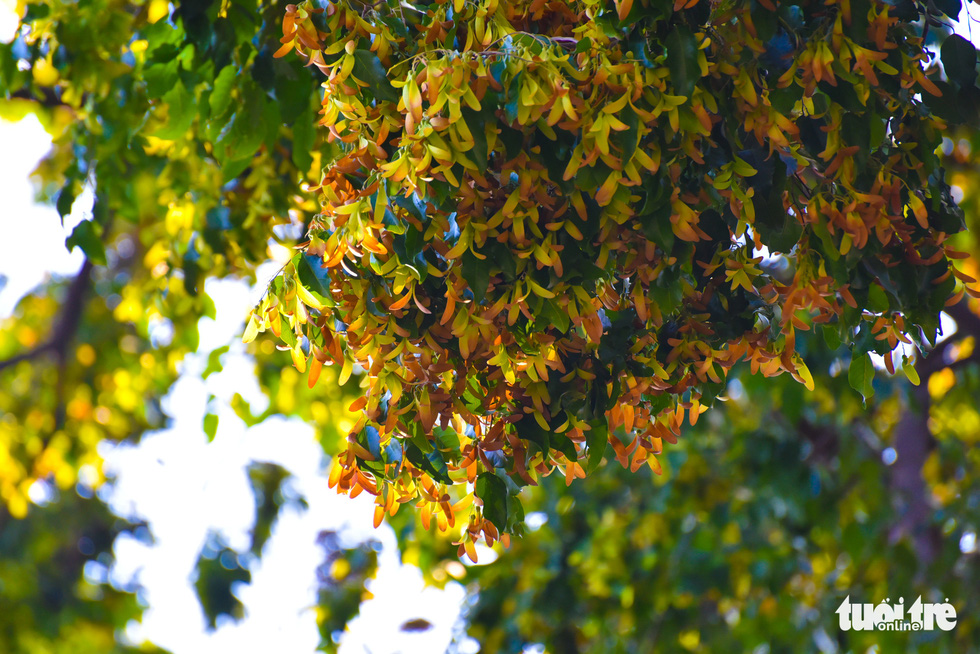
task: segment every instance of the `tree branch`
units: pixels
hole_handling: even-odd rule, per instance
[[[53,353],[61,367],[66,362],[68,349],[79,326],[84,307],[84,302],[91,279],[92,262],[86,259],[81,269],[69,285],[65,299],[58,316],[56,323],[49,336],[43,343],[29,350],[11,357],[0,362],[0,371],[24,361],[32,360],[49,353]]]
[[[946,361],[946,353],[952,346],[968,336],[980,336],[980,317],[971,311],[965,300],[945,309],[958,325],[957,337],[945,340],[917,362],[915,367],[922,381],[919,387],[912,390],[914,405],[906,408],[895,431],[894,448],[897,456],[892,468],[890,485],[898,502],[899,519],[890,531],[889,540],[893,543],[906,536],[910,536],[921,561],[927,566],[937,557],[941,547],[941,534],[937,525],[931,524],[931,518],[934,512],[929,498],[930,494],[922,474],[923,465],[935,443],[928,426],[929,411],[931,402],[927,383],[931,374],[947,367],[957,366],[980,360],[980,351],[967,358],[951,364]]]
[[[23,352],[0,362],[0,371],[13,366],[23,361],[34,359],[46,353],[52,349],[52,343],[48,341],[40,345],[25,352]]]

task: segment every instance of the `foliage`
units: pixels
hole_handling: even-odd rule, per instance
[[[980,437],[980,372],[978,302],[951,307],[957,331],[916,363],[919,387],[875,368],[872,399],[865,406],[846,381],[847,347],[833,349],[821,339],[801,340],[802,354],[816,381],[813,394],[786,378],[762,379],[737,365],[724,403],[693,427],[666,456],[663,476],[629,475],[617,466],[604,466],[585,484],[567,488],[551,478],[526,496],[531,528],[489,565],[458,567],[454,547],[423,532],[401,513],[395,518],[406,558],[420,562],[434,584],[457,578],[471,590],[468,633],[488,651],[518,652],[537,642],[548,651],[841,651],[972,651],[977,639],[975,595],[978,567],[976,506],[980,505],[980,460],[974,445]],[[955,632],[903,634],[840,632],[833,613],[846,596],[868,602],[918,597],[953,601],[959,618]],[[976,161],[980,138],[975,130],[959,129],[943,143],[944,162],[968,219],[969,231],[956,236],[956,248],[972,253],[962,267],[975,276],[978,227]]]
[[[963,399],[980,393],[977,358],[962,359],[935,374],[938,381],[955,370],[958,392],[947,393],[933,381],[925,408],[900,378],[876,379],[876,394],[867,407],[849,390],[845,374],[827,374],[845,354],[818,343],[803,356],[816,375],[815,397],[804,402],[804,390],[790,380],[765,380],[748,374],[745,365],[735,369],[738,390],[665,453],[662,477],[643,470],[631,476],[618,466],[604,466],[588,482],[565,489],[560,480],[550,479],[525,497],[532,528],[491,564],[469,567],[460,580],[469,584],[473,594],[468,616],[469,632],[487,651],[518,652],[537,642],[550,652],[616,652],[735,651],[862,652],[873,646],[892,652],[971,652],[979,631],[975,589],[979,573],[976,550],[960,551],[961,537],[978,531],[974,507],[980,502],[980,460],[970,446],[980,435],[980,413]],[[874,603],[901,595],[909,602],[921,594],[924,601],[953,601],[959,618],[954,633],[839,632],[835,612],[844,598]],[[944,426],[925,459],[923,492],[936,507],[917,528],[937,545],[933,552],[918,538],[901,538],[898,529],[906,506],[899,482],[904,473],[886,451],[896,448],[900,426],[919,420],[923,411]],[[408,555],[422,561],[437,583],[457,569],[455,549],[406,525],[402,535]]]
[[[319,651],[334,652],[347,623],[357,615],[361,601],[365,596],[365,582],[375,576],[378,567],[377,554],[379,543],[373,540],[354,545],[345,542],[342,534],[329,530],[319,533],[318,544],[324,549],[325,557],[317,572],[318,588],[318,601],[317,622],[321,640]]]
[[[0,649],[6,652],[37,652],[94,654],[133,652],[138,650],[117,645],[114,632],[125,627],[128,620],[138,617],[141,609],[126,587],[107,585],[98,575],[106,575],[112,560],[110,552],[113,541],[124,529],[123,521],[112,515],[102,503],[92,498],[91,490],[83,490],[88,499],[72,493],[33,510],[31,520],[15,520],[5,508],[0,507],[0,607]],[[126,525],[138,534],[146,532],[145,527]]]
[[[235,550],[229,547],[218,534],[211,532],[197,561],[194,585],[209,627],[214,630],[220,617],[239,619],[243,618],[243,606],[235,594],[235,584],[248,584],[251,580],[251,575],[247,565]]]
[[[311,117],[314,82],[299,67],[272,63],[261,48],[275,38],[256,2],[239,4],[217,16],[218,7],[195,3],[168,21],[166,3],[89,2],[81,5],[29,5],[24,23],[30,26],[12,44],[0,46],[0,85],[12,97],[9,112],[26,103],[54,126],[56,145],[39,170],[42,197],[53,200],[63,217],[86,185],[96,197],[89,217],[76,227],[68,244],[79,246],[96,266],[87,265],[63,297],[36,298],[19,307],[0,343],[6,386],[16,390],[2,399],[8,419],[1,437],[11,452],[23,447],[0,480],[4,499],[14,512],[22,512],[31,480],[54,472],[62,487],[72,486],[71,465],[63,473],[57,464],[65,458],[76,466],[96,460],[95,446],[100,440],[131,437],[162,424],[162,415],[142,397],[161,397],[176,378],[176,364],[198,345],[197,321],[214,313],[210,297],[202,291],[206,277],[253,276],[255,266],[266,260],[273,225],[285,223],[296,203],[289,192],[301,179],[288,150],[274,147],[281,131],[285,136],[301,112]],[[272,100],[275,79],[295,79],[284,94],[288,111]],[[17,68],[21,58],[35,62],[30,71]],[[105,301],[83,301],[92,291]],[[214,21],[215,33],[205,28],[204,21]],[[17,402],[34,404],[33,412]],[[55,365],[31,366],[41,360]]]
[[[347,450],[336,458],[329,482],[343,492],[377,495],[376,522],[408,502],[420,507],[423,520],[445,531],[466,515],[458,550],[476,560],[474,542],[521,532],[523,510],[515,491],[558,469],[570,480],[596,470],[610,444],[623,467],[662,469],[658,455],[723,392],[728,371],[741,360],[766,377],[787,372],[812,391],[815,383],[797,344],[797,335],[816,329],[851,348],[849,381],[867,400],[873,392],[872,351],[894,372],[893,351],[901,341],[925,350],[935,342],[941,308],[972,279],[950,264],[962,255],[947,238],[964,227],[936,152],[948,112],[936,106],[953,98],[976,99],[975,49],[959,35],[946,38],[941,53],[947,80],[930,63],[916,5],[865,1],[816,3],[619,1],[558,3],[484,0],[424,3],[301,3],[286,10],[279,58],[293,51],[326,76],[319,126],[342,151],[309,189],[320,202],[302,249],[290,260],[250,319],[245,340],[269,329],[291,350],[295,367],[315,384],[324,365],[337,364],[343,382],[358,364],[367,372]]]
[[[181,359],[199,348],[198,321],[215,315],[207,280],[230,277],[254,282],[256,267],[270,258],[270,247],[291,242],[314,206],[296,193],[307,171],[334,149],[318,143],[313,128],[318,83],[299,62],[274,60],[285,2],[184,3],[170,12],[169,2],[96,0],[78,3],[23,3],[22,27],[11,44],[0,43],[0,114],[10,120],[34,112],[53,136],[54,147],[36,171],[38,195],[67,217],[76,199],[90,191],[96,200],[67,243],[82,250],[88,262],[72,280],[49,283],[22,301],[0,327],[0,499],[12,517],[37,520],[27,493],[36,480],[49,480],[68,497],[83,466],[101,475],[100,442],[134,440],[169,421],[159,402],[176,380]],[[256,417],[239,395],[233,406],[250,423],[281,412],[318,422],[325,448],[333,449],[347,402],[336,385],[297,392],[294,378],[282,371],[288,360],[269,343],[254,348],[261,360],[259,379],[271,402],[266,412]],[[36,560],[23,559],[16,574],[34,576]],[[33,634],[37,625],[28,620],[16,623],[23,634]],[[61,619],[68,620],[76,610],[67,604]],[[210,370],[221,367],[217,352]],[[36,651],[11,645],[9,651]]]
[[[0,115],[37,114],[56,140],[36,174],[39,195],[66,217],[86,189],[96,200],[68,241],[87,255],[79,275],[43,285],[0,324],[0,602],[18,607],[0,617],[0,650],[110,650],[112,634],[139,612],[133,598],[79,573],[122,529],[96,500],[73,496],[80,469],[99,471],[99,442],[133,440],[168,423],[161,404],[185,356],[199,349],[198,323],[214,313],[209,281],[230,277],[256,282],[256,266],[295,245],[244,330],[269,407],[257,412],[237,395],[232,406],[248,425],[282,412],[312,422],[335,465],[329,481],[346,493],[377,493],[376,521],[389,514],[409,561],[418,562],[435,583],[453,577],[474,584],[469,632],[489,651],[517,651],[536,641],[555,651],[754,648],[814,650],[827,633],[846,651],[879,641],[834,632],[828,617],[846,593],[874,602],[893,592],[949,593],[962,621],[941,647],[960,652],[976,639],[976,552],[958,551],[958,539],[976,531],[977,476],[977,303],[957,299],[977,272],[976,51],[940,28],[959,2],[707,0],[340,2],[87,0],[25,3],[22,31],[0,50]],[[199,561],[199,594],[212,622],[238,611],[232,583],[245,580],[284,502],[281,469],[253,468],[257,521],[250,552],[235,552],[214,541]],[[318,620],[325,651],[356,613],[377,565],[375,549],[325,531]],[[463,567],[456,557],[521,530],[525,510],[539,520],[491,566]],[[934,348],[940,310],[947,306],[960,331]],[[36,482],[61,490],[57,500],[37,507],[28,494]],[[908,339],[920,350],[900,366],[919,386],[893,375]],[[80,533],[100,534],[92,554],[79,551]],[[900,638],[888,645],[913,650],[936,645]],[[554,470],[586,482],[562,489]],[[220,369],[223,351],[215,351],[204,375]]]

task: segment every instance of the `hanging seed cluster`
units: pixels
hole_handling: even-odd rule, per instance
[[[873,372],[867,352],[879,352],[894,373],[893,351],[900,341],[934,339],[939,313],[952,295],[964,292],[946,239],[964,227],[935,153],[944,126],[932,108],[960,83],[932,71],[917,27],[884,2],[865,0],[798,1],[618,0],[469,0],[371,3],[344,0],[288,6],[279,56],[300,56],[325,77],[319,134],[344,152],[325,166],[313,193],[321,205],[304,242],[250,318],[245,340],[268,329],[291,348],[295,365],[314,385],[323,365],[339,366],[343,382],[361,368],[363,395],[351,408],[360,414],[328,482],[343,493],[376,495],[376,523],[406,504],[418,507],[425,526],[461,529],[459,549],[476,559],[474,545],[521,530],[520,488],[558,469],[570,481],[585,476],[607,456],[627,467],[661,469],[657,456],[725,390],[726,376],[737,362],[768,377],[786,372],[812,389],[812,377],[797,349],[797,339],[818,330],[852,348],[852,384],[868,396]]]

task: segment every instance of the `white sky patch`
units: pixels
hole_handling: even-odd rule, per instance
[[[64,243],[69,231],[62,227],[60,217],[54,208],[33,204],[34,188],[29,178],[30,174],[50,148],[51,140],[35,116],[30,115],[16,123],[0,120],[0,141],[3,145],[3,154],[0,158],[0,223],[0,274],[7,280],[0,289],[0,318],[10,316],[18,300],[47,278],[50,274],[71,275],[79,271],[84,259],[79,248],[71,255],[65,250]]]
[[[980,10],[975,12],[971,11],[973,2],[974,1],[966,0],[962,3],[961,12],[958,21],[953,24],[954,32],[975,43],[975,37],[980,37]]]
[[[14,37],[19,24],[19,17],[16,11],[17,0],[0,0],[0,43],[10,43]]]
[[[236,391],[254,402],[261,397],[249,359],[235,346],[223,359],[225,369],[203,381],[198,377],[207,357],[196,354],[185,363],[182,376],[163,404],[174,419],[171,428],[146,436],[138,447],[105,448],[108,468],[117,475],[111,503],[118,511],[146,516],[158,543],[150,547],[129,539],[117,544],[117,573],[124,578],[136,574],[151,605],[141,624],[128,632],[136,642],[147,638],[178,653],[207,650],[283,651],[314,652],[319,638],[315,623],[316,571],[325,554],[316,539],[323,529],[343,530],[346,539],[377,539],[383,544],[378,578],[370,587],[376,598],[362,608],[372,619],[353,622],[342,651],[360,652],[366,643],[371,651],[444,651],[463,600],[463,588],[456,583],[444,591],[424,588],[419,570],[399,565],[395,537],[389,527],[373,530],[373,504],[367,495],[354,500],[339,496],[325,486],[326,461],[311,428],[300,421],[274,417],[248,430],[226,403]],[[225,622],[212,634],[204,631],[204,620],[189,581],[199,552],[210,530],[218,530],[233,549],[246,550],[253,516],[253,499],[245,468],[252,460],[280,463],[294,475],[296,489],[310,505],[306,512],[285,508],[249,584],[238,592],[248,617],[239,623]],[[241,325],[241,303],[250,296],[239,283],[216,282],[213,290],[217,308],[214,332],[222,324],[238,335]],[[209,394],[215,395],[220,424],[214,442],[208,443],[201,426]],[[424,634],[398,634],[398,627],[407,620],[423,617],[436,626]],[[404,649],[408,641],[419,641],[419,649]],[[224,339],[213,333],[215,347],[228,342]]]
[[[322,530],[342,531],[346,540],[378,539],[382,544],[378,577],[369,586],[375,598],[362,606],[363,619],[354,620],[342,640],[341,652],[428,652],[444,651],[451,638],[465,594],[461,585],[452,583],[444,590],[425,588],[418,568],[400,565],[394,532],[388,527],[373,529],[373,502],[367,494],[354,500],[338,495],[326,485],[327,461],[311,427],[299,420],[273,417],[248,430],[227,403],[238,392],[260,412],[268,404],[254,377],[253,363],[239,339],[248,311],[262,290],[234,280],[208,280],[206,290],[215,301],[216,319],[201,319],[201,350],[181,364],[181,377],[164,400],[163,407],[174,419],[169,429],[147,435],[138,447],[105,447],[106,467],[117,476],[111,504],[120,512],[145,517],[158,542],[150,547],[129,539],[117,545],[117,575],[137,575],[151,608],[126,634],[136,642],[148,639],[177,653],[205,651],[315,651],[319,638],[315,622],[317,567],[323,563],[325,552],[316,539]],[[252,584],[238,588],[247,616],[242,622],[219,621],[217,629],[209,634],[190,582],[196,559],[210,531],[218,531],[233,549],[247,550],[255,505],[245,466],[254,460],[278,463],[294,475],[295,488],[310,505],[306,511],[285,508],[253,572]],[[223,370],[201,380],[209,350],[229,343],[232,347],[222,358]],[[210,410],[220,417],[215,441],[208,443],[202,427],[203,415]],[[418,617],[430,621],[434,628],[422,633],[400,633],[399,626]]]

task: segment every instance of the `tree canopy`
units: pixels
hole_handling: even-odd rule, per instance
[[[308,190],[319,201],[302,246],[250,319],[245,339],[268,329],[290,347],[296,368],[315,384],[324,363],[340,366],[342,382],[358,364],[366,371],[365,391],[348,449],[336,458],[330,481],[343,491],[375,493],[379,516],[420,499],[425,522],[434,513],[442,530],[469,515],[460,551],[520,529],[522,509],[512,490],[560,468],[569,481],[596,469],[610,444],[623,466],[661,468],[657,455],[723,391],[728,370],[740,360],[767,377],[787,372],[812,390],[815,380],[796,349],[797,333],[816,329],[851,347],[850,381],[865,397],[872,395],[870,351],[884,355],[890,372],[897,343],[934,344],[941,310],[954,292],[964,293],[948,237],[964,227],[936,153],[944,122],[921,96],[972,95],[977,73],[960,65],[964,38],[952,35],[944,42],[947,82],[927,76],[930,52],[888,4],[613,3],[445,2],[420,10],[393,4],[298,4],[287,9],[279,58],[293,51],[326,76],[319,127],[343,152]],[[470,507],[467,484],[483,506]]]
[[[36,113],[54,137],[54,148],[37,169],[38,193],[65,217],[85,188],[96,200],[65,245],[82,249],[86,261],[75,278],[48,283],[23,299],[0,332],[0,559],[25,578],[57,544],[37,545],[38,560],[17,561],[18,549],[49,531],[70,542],[82,536],[50,515],[65,510],[101,534],[85,556],[97,557],[118,530],[94,498],[39,510],[27,494],[37,479],[71,489],[82,466],[99,469],[99,442],[136,440],[169,420],[160,404],[186,355],[198,350],[198,320],[215,312],[205,282],[230,277],[252,281],[274,246],[291,250],[242,329],[270,406],[257,415],[239,394],[232,406],[248,425],[280,413],[314,423],[332,464],[327,481],[342,493],[376,496],[375,522],[392,521],[404,551],[436,583],[462,577],[480,590],[467,622],[487,651],[514,651],[541,641],[552,651],[637,651],[651,642],[709,651],[728,643],[826,649],[832,612],[847,593],[887,595],[896,583],[954,597],[961,619],[947,652],[976,640],[976,545],[979,463],[968,446],[980,431],[974,339],[980,332],[977,296],[975,153],[980,146],[976,48],[949,28],[961,2],[679,0],[278,2],[230,0],[182,3],[91,0],[77,3],[23,3],[22,26],[12,43],[0,45],[0,107],[5,118]],[[68,642],[64,625],[101,624],[100,639],[137,611],[130,600],[77,588],[52,611],[66,621],[0,623],[11,651],[42,651],[25,642]],[[332,559],[348,557],[356,574],[323,593],[324,648],[354,612],[374,564],[368,550],[332,548]],[[208,615],[235,612],[227,587],[248,572],[216,565],[223,544],[201,566],[199,589]],[[280,505],[259,502],[253,551],[258,556]],[[460,568],[458,556],[477,561],[479,542],[507,544],[491,566]],[[273,498],[282,471],[255,469],[256,497]],[[31,596],[32,586],[4,583],[0,599]],[[958,334],[937,344],[944,309]],[[842,649],[880,642],[849,633]],[[60,573],[79,579],[77,555]],[[218,418],[209,413],[202,428],[213,438]],[[205,374],[221,366],[216,349]]]

